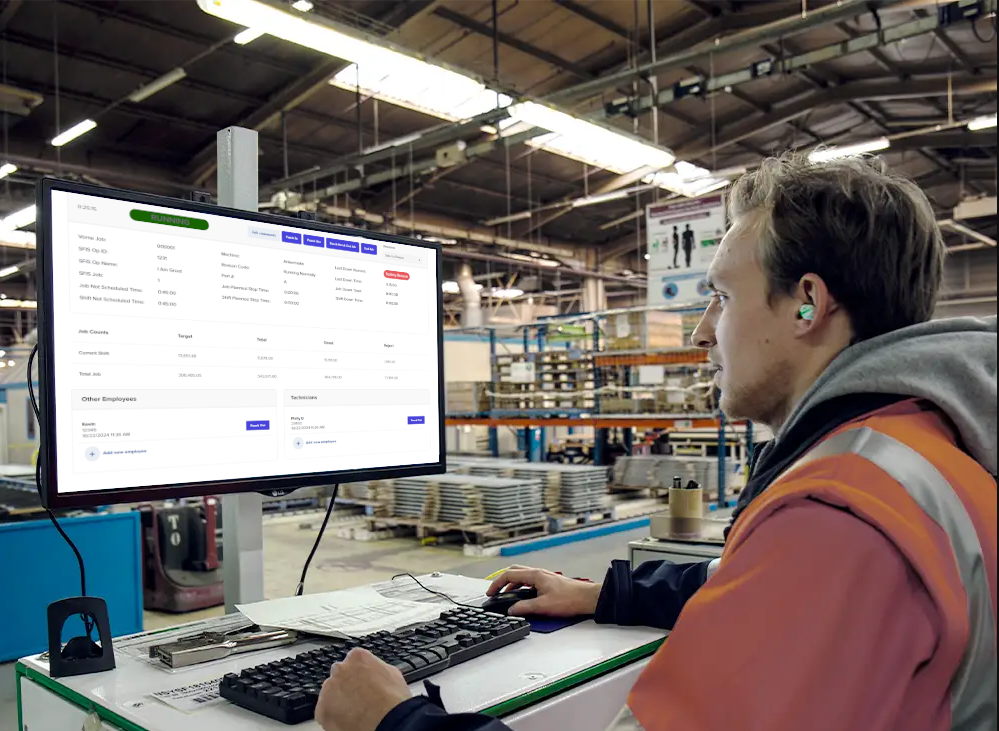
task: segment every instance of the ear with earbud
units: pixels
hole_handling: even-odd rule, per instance
[[[798,318],[803,320],[810,321],[814,320],[815,312],[815,307],[811,304],[802,304],[798,311]]]

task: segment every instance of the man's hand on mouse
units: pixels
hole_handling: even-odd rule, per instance
[[[315,718],[324,731],[375,731],[386,715],[397,705],[410,698],[411,694],[401,672],[396,668],[385,663],[367,650],[355,648],[347,656],[344,661],[333,665],[328,679],[324,682],[315,712]]]
[[[513,566],[494,579],[486,593],[490,597],[504,591],[511,591],[522,586],[532,586],[538,591],[538,598],[518,601],[510,607],[508,615],[515,616],[541,615],[559,617],[568,617],[594,614],[600,594],[601,585],[569,578],[549,571],[519,566]]]

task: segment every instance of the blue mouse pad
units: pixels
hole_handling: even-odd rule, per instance
[[[531,631],[543,634],[551,633],[556,631],[579,623],[591,617],[584,616],[580,617],[562,618],[558,618],[539,616],[529,616],[527,618],[531,627]]]

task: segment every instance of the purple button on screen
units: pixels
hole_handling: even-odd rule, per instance
[[[360,252],[363,254],[377,255],[377,245],[373,244],[363,243],[362,242]]]
[[[410,416],[406,418],[409,425],[420,425],[425,424],[425,416]]]
[[[246,421],[246,431],[262,431],[269,430],[270,426],[269,424],[269,420],[257,420],[253,421]]]
[[[324,248],[324,239],[322,236],[310,235],[304,235],[304,244],[308,246]]]
[[[336,250],[357,253],[359,249],[359,243],[332,238],[326,238],[326,248]]]
[[[289,243],[298,244],[302,243],[300,234],[286,231],[282,231],[282,242]]]

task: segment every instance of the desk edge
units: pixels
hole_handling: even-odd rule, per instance
[[[664,636],[586,669],[555,681],[538,689],[523,694],[485,709],[481,713],[499,718],[523,709],[614,671],[624,666],[653,655],[667,638]]]
[[[94,703],[81,694],[33,668],[24,665],[19,659],[15,664],[15,681],[17,685],[17,699],[19,730],[23,729],[22,708],[20,685],[22,677],[36,683],[69,701],[86,711],[96,714],[101,720],[113,724],[122,731],[147,731],[141,727],[111,710]]]
[[[609,673],[631,663],[652,655],[667,638],[663,637],[544,686],[484,709],[481,713],[499,718],[523,709]],[[20,680],[23,677],[44,687],[87,711],[95,713],[104,721],[114,724],[123,731],[147,731],[140,726],[105,707],[94,703],[81,694],[43,673],[25,665],[19,659],[15,664],[15,675],[18,716],[18,730],[23,728]]]

